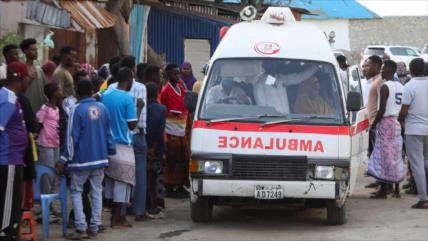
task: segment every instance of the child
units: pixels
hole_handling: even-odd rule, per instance
[[[77,240],[86,237],[86,232],[89,237],[95,237],[99,231],[102,221],[101,217],[102,211],[102,183],[104,176],[104,169],[109,165],[108,156],[116,153],[115,146],[111,132],[109,115],[105,106],[101,103],[92,98],[93,88],[92,83],[86,80],[81,80],[77,86],[77,94],[79,98],[79,103],[70,111],[69,124],[67,130],[66,147],[58,168],[62,171],[65,162],[65,168],[70,174],[70,188],[75,220],[75,232],[67,238]],[[91,188],[91,196],[92,212],[89,227],[84,214],[82,199],[83,186],[88,180]]]
[[[42,125],[42,129],[40,131],[38,139],[39,161],[41,164],[55,168],[55,163],[59,160],[60,144],[59,128],[60,126],[60,112],[59,107],[61,104],[63,96],[61,88],[55,83],[51,83],[44,86],[44,93],[48,99],[47,103],[43,105],[36,115],[38,122]],[[54,193],[55,189],[55,182],[56,178],[45,175],[42,179],[40,189],[42,194]]]
[[[148,104],[147,105],[147,135],[146,135],[148,146],[148,164],[147,168],[148,174],[148,193],[149,201],[147,207],[147,211],[146,215],[150,218],[159,218],[163,216],[161,210],[165,207],[164,204],[165,189],[161,172],[161,161],[165,152],[164,134],[166,118],[166,107],[157,102],[158,94],[158,89],[157,84],[153,82],[146,83]]]
[[[396,62],[390,60],[386,60],[382,68],[382,78],[386,79],[380,90],[380,99],[378,103],[378,111],[372,126],[375,130],[376,136],[374,149],[370,157],[368,172],[369,175],[377,179],[381,184],[380,189],[370,198],[383,199],[387,198],[388,189],[388,185],[395,183],[396,187],[394,197],[400,198],[399,194],[398,183],[402,181],[404,177],[404,166],[402,156],[402,144],[401,127],[397,119],[400,112],[403,92],[403,87],[401,83],[392,81],[397,68]]]

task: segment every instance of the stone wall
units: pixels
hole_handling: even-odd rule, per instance
[[[382,44],[411,46],[421,48],[427,44],[428,44],[428,16],[422,16],[402,17],[395,16],[393,17],[384,17],[383,19],[365,20],[349,20],[349,35],[351,50],[349,57],[350,62],[355,64],[359,62],[361,57],[360,55],[367,45]]]

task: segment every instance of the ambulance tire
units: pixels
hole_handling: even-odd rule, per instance
[[[206,222],[212,220],[213,204],[208,197],[199,197],[197,201],[195,202],[190,202],[190,204],[191,218],[193,222]]]
[[[342,225],[346,223],[347,222],[346,217],[346,202],[342,207],[338,207],[336,200],[328,200],[327,203],[327,221],[329,225]]]

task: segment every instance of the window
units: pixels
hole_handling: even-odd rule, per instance
[[[367,55],[378,55],[380,56],[384,54],[385,49],[383,48],[367,48],[364,54]]]
[[[366,100],[362,99],[364,98],[361,84],[360,73],[359,69],[355,66],[353,66],[349,68],[349,92],[355,92],[360,93],[362,97],[361,100],[361,105],[362,107]]]
[[[392,47],[394,48],[390,48],[390,50],[393,55],[402,56],[418,56],[418,54],[414,50],[410,48],[398,47]]]
[[[239,119],[247,121],[266,122],[281,118],[288,122],[335,123],[343,123],[343,113],[338,82],[333,64],[308,61],[275,59],[222,59],[216,61],[211,68],[203,95],[199,118],[207,120],[226,119]]]

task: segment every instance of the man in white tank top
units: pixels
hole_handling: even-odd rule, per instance
[[[378,110],[371,128],[375,130],[376,136],[374,149],[370,157],[369,163],[368,174],[381,182],[381,188],[370,198],[383,199],[387,198],[388,185],[395,183],[395,190],[394,197],[399,197],[399,184],[404,178],[404,164],[402,158],[402,144],[401,127],[398,121],[399,113],[401,109],[403,93],[403,86],[398,82],[393,82],[393,77],[397,67],[396,62],[387,59],[383,64],[381,73],[385,83],[381,85],[379,93]]]

